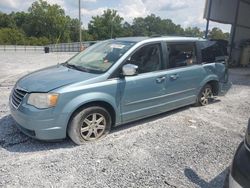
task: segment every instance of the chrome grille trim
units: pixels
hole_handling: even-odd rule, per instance
[[[12,92],[11,101],[12,104],[14,108],[18,109],[18,108],[20,105],[24,97],[25,97],[27,93],[28,92],[20,88],[14,88]]]

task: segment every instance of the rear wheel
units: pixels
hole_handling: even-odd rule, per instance
[[[111,117],[107,110],[101,107],[97,106],[95,106],[91,107],[85,108],[73,115],[68,128],[68,134],[72,141],[78,145],[84,144],[85,142],[90,141],[94,141],[106,135],[107,135],[110,130],[111,126]]]
[[[207,84],[202,88],[202,89],[198,97],[197,101],[196,106],[201,106],[199,105],[203,106],[207,105],[211,102],[213,98],[213,94],[211,85]]]

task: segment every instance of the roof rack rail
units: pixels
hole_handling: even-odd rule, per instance
[[[151,38],[158,37],[162,37],[162,35],[158,34],[154,34],[150,36]]]

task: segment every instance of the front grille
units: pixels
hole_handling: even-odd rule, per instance
[[[27,93],[26,91],[19,89],[15,88],[12,93],[11,101],[14,107],[17,109],[20,105],[24,97]]]

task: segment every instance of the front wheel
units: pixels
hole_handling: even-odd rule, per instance
[[[110,130],[111,126],[111,117],[107,110],[101,107],[97,106],[95,106],[91,107],[85,108],[74,114],[70,122],[68,129],[68,134],[72,141],[78,145],[84,144],[87,141],[94,141],[106,135],[107,135]]]
[[[198,105],[204,106],[209,104],[213,98],[213,94],[211,85],[207,84],[202,88],[202,89],[198,97],[197,101],[196,106],[200,106]]]

